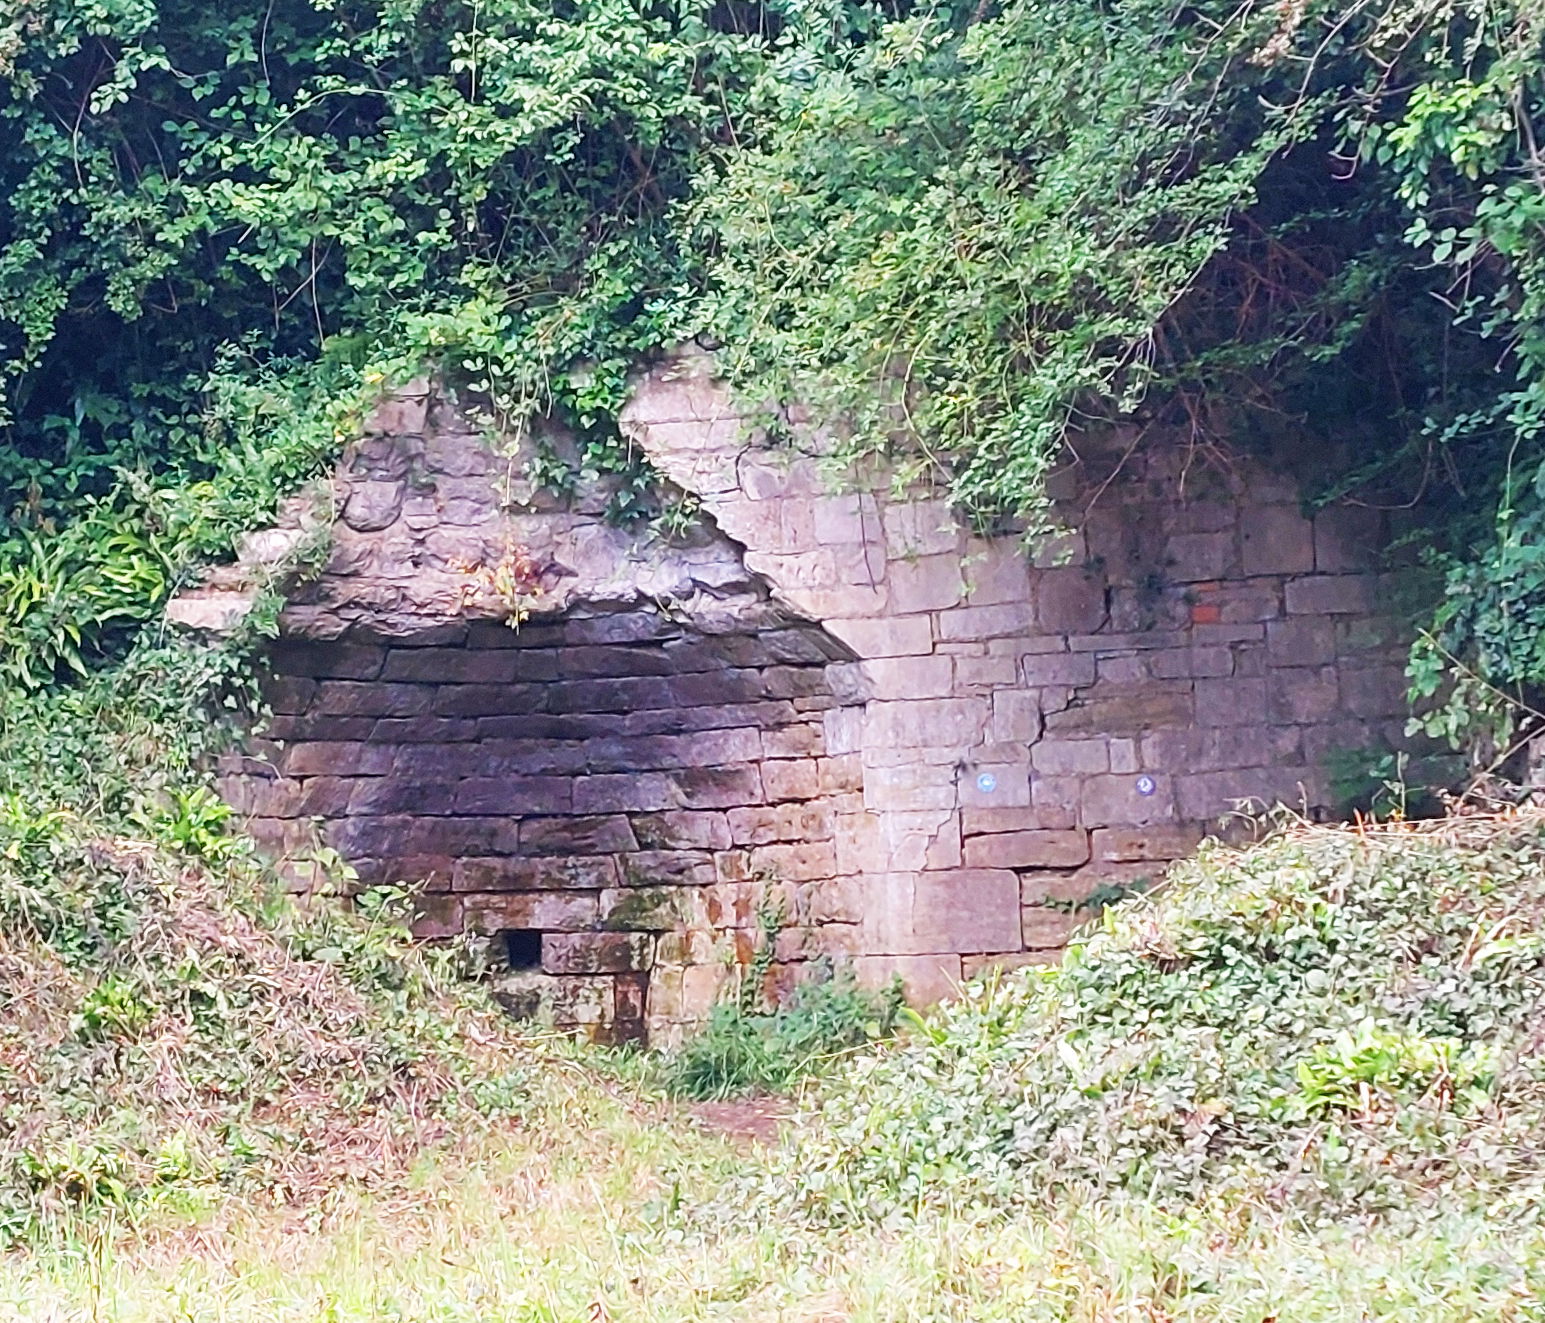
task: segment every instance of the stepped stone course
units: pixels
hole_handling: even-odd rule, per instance
[[[423,385],[385,401],[333,480],[334,544],[322,574],[291,591],[272,656],[271,722],[226,772],[226,792],[304,885],[307,853],[322,843],[347,856],[365,881],[421,885],[421,934],[485,938],[506,1004],[612,1037],[669,1036],[699,1017],[755,948],[759,916],[781,915],[773,979],[782,986],[818,958],[846,959],[870,983],[899,975],[925,1001],[989,966],[1051,957],[1083,918],[1086,897],[1155,876],[1242,801],[1328,810],[1327,754],[1399,739],[1404,709],[1399,636],[1374,610],[1390,593],[1372,566],[1387,533],[1377,512],[1334,508],[1307,519],[1292,483],[1264,466],[1198,473],[1184,448],[1091,437],[1053,482],[1069,532],[1030,552],[1015,537],[978,537],[934,494],[833,489],[818,450],[768,449],[713,377],[711,357],[690,351],[642,376],[624,416],[625,431],[706,516],[688,539],[674,543],[604,522],[604,485],[563,503],[525,480],[525,454],[490,444],[452,399]],[[239,612],[239,585],[229,572],[173,603],[173,618],[217,628]],[[260,544],[271,558],[298,537],[295,515]]]

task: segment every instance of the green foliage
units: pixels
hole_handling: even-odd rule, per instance
[[[305,1201],[313,1190],[367,1173],[361,1158],[376,1150],[431,1145],[448,1120],[474,1127],[479,1116],[520,1107],[527,1077],[492,1009],[475,1003],[445,961],[410,943],[401,895],[369,895],[356,912],[333,902],[302,910],[284,896],[249,842],[230,831],[229,814],[201,771],[240,716],[245,674],[238,650],[140,644],[118,665],[65,690],[31,695],[0,688],[0,1241],[48,1235],[85,1214],[131,1221],[161,1206],[183,1207],[234,1189]]]
[[[880,993],[859,988],[850,969],[821,967],[774,1006],[765,1004],[762,993],[776,929],[767,930],[758,953],[765,958],[748,968],[733,999],[721,1001],[683,1046],[665,1058],[660,1080],[672,1096],[708,1100],[750,1095],[786,1093],[811,1076],[831,1070],[837,1062],[860,1047],[891,1036],[902,1004],[899,983]]]
[[[815,1133],[762,1192],[778,1207],[823,1221],[910,1216],[928,1208],[1142,1198],[1173,1206],[1214,1198],[1311,1210],[1472,1204],[1499,1218],[1537,1214],[1545,1136],[1545,1049],[1536,1019],[1545,977],[1545,831],[1537,817],[1361,830],[1303,828],[1240,852],[1215,847],[1176,870],[1165,890],[1106,911],[1102,924],[1055,969],[1021,973],[975,987],[924,1022],[909,1043],[855,1061],[808,1119]]]
[[[723,1099],[748,1095],[783,1094],[855,1050],[891,1034],[900,1003],[898,994],[874,994],[858,987],[848,970],[827,971],[797,986],[787,998],[771,1009],[744,1009],[738,1002],[717,1004],[709,1018],[663,1066],[663,1086],[674,1096],[698,1099]]]
[[[752,398],[807,405],[820,423],[842,419],[844,461],[881,453],[901,462],[901,478],[923,473],[948,484],[952,497],[981,514],[1035,515],[1043,501],[1043,478],[1077,412],[1094,396],[1133,402],[1151,377],[1140,347],[1164,312],[1226,240],[1230,212],[1247,203],[1261,166],[1293,131],[1287,118],[1269,116],[1249,133],[1209,132],[1211,121],[1259,120],[1259,78],[1243,58],[1251,28],[1230,18],[1233,5],[1186,10],[1140,2],[1121,5],[1012,3],[994,20],[970,25],[936,10],[889,25],[856,52],[810,75],[800,50],[771,61],[761,91],[768,104],[748,148],[728,155],[721,175],[706,185],[699,214],[722,237],[710,306],[727,364]],[[1196,44],[1217,55],[1198,77]]]

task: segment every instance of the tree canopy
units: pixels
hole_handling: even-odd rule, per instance
[[[755,401],[801,402],[840,426],[848,459],[882,455],[904,476],[928,473],[982,521],[1042,526],[1045,474],[1070,430],[1108,419],[1188,429],[1200,445],[1243,448],[1285,431],[1326,441],[1348,460],[1307,496],[1414,506],[1425,556],[1442,583],[1412,662],[1416,689],[1455,696],[1429,719],[1433,732],[1508,747],[1545,687],[1545,167],[1536,132],[1545,108],[1541,0],[1008,0],[965,5],[841,0],[266,0],[12,0],[0,20],[0,494],[10,519],[0,544],[0,665],[13,683],[48,684],[117,646],[199,559],[218,554],[331,455],[376,384],[434,366],[480,388],[505,426],[555,412],[581,437],[583,467],[619,474],[618,518],[647,510],[649,482],[615,428],[630,367],[686,334],[712,333],[731,379]]]

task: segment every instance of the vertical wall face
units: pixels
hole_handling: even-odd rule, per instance
[[[343,852],[367,880],[421,883],[424,935],[481,934],[508,1004],[614,1036],[667,1032],[706,1013],[729,971],[749,960],[762,907],[781,906],[777,977],[790,978],[820,956],[845,960],[873,984],[900,973],[915,1000],[932,1000],[987,965],[1049,958],[1088,914],[1089,899],[1155,876],[1240,803],[1330,810],[1327,756],[1401,740],[1404,709],[1400,643],[1379,610],[1390,588],[1371,568],[1385,533],[1376,514],[1342,509],[1305,519],[1293,483],[1248,463],[1225,475],[1193,468],[1184,447],[1092,443],[1055,483],[1069,534],[1033,557],[1015,539],[971,537],[942,500],[831,490],[813,457],[759,447],[698,355],[673,362],[641,381],[624,425],[666,475],[701,500],[710,521],[684,546],[608,528],[599,496],[563,507],[521,482],[522,458],[499,459],[454,409],[423,394],[390,402],[336,479],[337,537],[327,570],[291,598],[275,658],[274,727],[228,780],[228,791],[277,850],[296,857],[317,841]],[[529,612],[519,632],[492,618]],[[195,619],[197,594],[177,608]]]
[[[987,964],[1046,958],[1088,914],[1085,899],[1157,875],[1235,808],[1285,804],[1316,813],[1333,809],[1327,756],[1403,740],[1403,646],[1381,611],[1391,586],[1372,570],[1386,535],[1377,512],[1335,508],[1306,519],[1295,482],[1242,460],[1227,474],[1204,468],[1185,445],[1115,436],[1082,441],[1079,460],[1053,478],[1058,511],[1071,532],[1032,558],[1011,538],[973,538],[943,500],[891,498],[886,488],[834,494],[812,457],[758,448],[702,356],[685,358],[641,383],[624,425],[672,480],[700,494],[719,527],[745,547],[745,563],[860,656],[867,704],[828,726],[828,749],[860,755],[865,813],[846,819],[850,850],[871,862],[854,887],[853,909],[862,914],[858,968],[872,980],[900,971],[918,995],[938,995]]]
[[[501,624],[472,625],[459,643],[369,640],[283,643],[272,655],[270,745],[226,785],[262,840],[296,853],[314,839],[350,858],[364,884],[408,882],[422,888],[419,931],[426,936],[479,935],[499,997],[520,1014],[543,1014],[617,1038],[643,1037],[647,1015],[657,1034],[709,1001],[726,965],[748,961],[761,913],[777,913],[790,943],[813,918],[836,871],[833,816],[858,787],[857,759],[827,756],[823,719],[835,706],[825,668],[841,650],[817,629],[792,627],[709,636],[640,610],[513,630]]]

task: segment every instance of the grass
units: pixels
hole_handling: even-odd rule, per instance
[[[708,1229],[691,1218],[682,1191],[759,1164],[761,1156],[694,1127],[682,1113],[612,1092],[584,1071],[558,1062],[540,1117],[461,1151],[448,1150],[371,1192],[348,1186],[306,1211],[227,1204],[204,1220],[147,1227],[133,1240],[115,1240],[108,1228],[0,1261],[0,1319],[22,1323],[204,1323],[614,1323],[729,1319],[786,1323],[943,1323],[1096,1323],[1213,1320],[1337,1323],[1381,1319],[1514,1323],[1538,1317],[1545,1249],[1538,1235],[1502,1232],[1478,1216],[1445,1217],[1413,1224],[1341,1223],[1315,1228],[1265,1209],[1202,1205],[1179,1217],[1142,1204],[1069,1206],[1048,1214],[983,1217],[939,1209],[903,1231],[869,1225],[824,1231],[759,1217]]]

